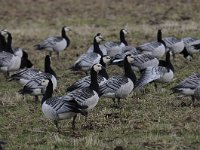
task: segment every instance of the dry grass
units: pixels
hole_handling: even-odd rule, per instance
[[[91,112],[87,123],[85,123],[83,117],[79,116],[77,120],[77,129],[75,137],[71,133],[71,120],[66,120],[61,122],[62,133],[57,133],[53,123],[46,119],[43,115],[39,106],[37,110],[34,110],[34,102],[32,97],[26,96],[24,100],[17,92],[20,87],[17,83],[8,83],[1,74],[0,79],[1,83],[0,88],[0,139],[4,139],[8,142],[5,149],[113,149],[117,146],[121,146],[125,149],[199,149],[200,145],[200,120],[200,111],[198,107],[193,108],[187,107],[177,107],[182,102],[189,103],[190,99],[181,96],[171,95],[169,89],[185,77],[198,70],[200,66],[199,61],[199,55],[196,55],[194,61],[188,64],[180,55],[174,63],[176,72],[175,80],[172,83],[165,85],[166,92],[156,93],[152,85],[148,86],[145,95],[138,93],[132,93],[127,99],[123,101],[123,108],[121,111],[111,108],[111,100],[102,98],[99,102],[97,107]],[[18,0],[16,3],[11,0],[1,1],[0,28],[6,28],[12,32],[14,45],[26,48],[36,68],[43,68],[43,60],[46,53],[39,53],[34,50],[33,45],[49,35],[60,35],[60,28],[64,25],[70,26],[74,32],[69,33],[72,43],[70,47],[61,54],[61,62],[56,61],[56,57],[53,57],[53,65],[59,77],[59,91],[54,95],[64,95],[66,85],[70,85],[74,81],[84,75],[74,74],[66,69],[76,60],[78,55],[84,52],[91,45],[93,36],[98,32],[102,33],[106,40],[118,39],[118,31],[125,26],[130,32],[127,40],[129,44],[135,46],[145,42],[150,41],[156,38],[156,30],[162,27],[164,36],[171,36],[184,37],[189,36],[196,37],[200,37],[199,28],[199,22],[200,4],[198,0],[181,0],[177,1],[171,0],[167,1],[163,0],[156,1],[148,0],[143,1],[119,0],[103,1],[91,0],[84,1],[78,0],[59,0],[55,1],[39,0]],[[118,67],[109,66],[109,75],[120,74]]]

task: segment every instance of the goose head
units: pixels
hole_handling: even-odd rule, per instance
[[[42,79],[40,83],[40,87],[41,86],[47,87],[49,83],[49,80],[47,79]]]
[[[101,43],[99,42],[104,41],[103,36],[102,37],[101,33],[97,33],[95,37],[94,38],[97,43]]]
[[[134,61],[134,55],[130,54],[129,54],[127,55],[126,55],[125,59],[127,60],[129,64],[133,63]]]
[[[125,35],[129,34],[127,33],[129,32],[125,29],[121,29],[120,32],[121,32]]]
[[[6,39],[8,35],[8,33],[9,33],[7,29],[2,29],[0,32],[0,34],[4,36]]]
[[[106,56],[102,56],[104,57],[102,58],[104,63],[107,65],[111,63],[111,57],[107,55],[104,55]]]
[[[64,26],[63,29],[65,32],[72,31],[70,27]]]
[[[104,68],[101,64],[97,63],[99,64],[94,64],[92,68],[94,71],[98,73],[100,70],[104,69]]]

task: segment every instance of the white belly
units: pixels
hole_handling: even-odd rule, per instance
[[[180,93],[184,95],[188,95],[189,96],[194,95],[194,93],[195,89],[185,88],[179,88],[181,89],[178,89],[182,91]]]
[[[155,81],[162,82],[169,82],[173,79],[174,75],[173,71],[171,69],[169,72],[164,74],[161,78],[160,78]]]
[[[116,95],[117,98],[124,98],[128,96],[130,94],[134,87],[132,80],[128,78],[128,83],[125,84],[120,87],[121,88],[117,90]]]
[[[156,58],[160,58],[164,56],[165,52],[165,48],[164,45],[161,45],[152,51],[152,55],[156,57]]]
[[[47,104],[46,103],[45,101],[42,105],[42,111],[45,117],[52,120],[57,120],[58,118],[57,114],[53,108]]]
[[[19,69],[21,64],[21,58],[17,56],[15,57],[13,57],[11,61],[11,65],[9,67],[9,71],[15,71]]]
[[[88,111],[92,109],[97,105],[99,98],[98,94],[94,91],[95,95],[94,93],[94,96],[90,97],[92,98],[87,99],[85,103],[83,104],[89,107],[86,109]]]
[[[169,49],[174,53],[178,53],[182,52],[183,48],[184,50],[184,45],[183,41],[179,41],[181,42],[178,42],[170,46]]]

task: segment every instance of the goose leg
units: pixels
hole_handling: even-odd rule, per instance
[[[60,130],[58,126],[58,121],[56,120],[54,120],[54,123],[57,129],[57,132],[60,132]]]
[[[89,114],[85,115],[85,122],[87,122],[88,115]]]
[[[57,59],[59,60],[60,59],[59,54],[59,52],[55,52],[57,53]]]
[[[74,117],[73,115],[72,127],[73,133],[74,135],[75,126],[75,122],[77,115],[77,113]]]
[[[121,98],[118,98],[118,108],[121,108],[120,104],[121,106],[120,99]]]
[[[51,58],[52,55],[52,51],[49,51],[49,55]]]
[[[154,86],[156,91],[158,91],[158,87],[156,83],[157,82],[154,82]]]
[[[191,107],[195,107],[194,106],[195,99],[193,94],[192,97],[191,95],[192,99]]]
[[[35,96],[35,109],[37,109],[38,100],[39,100],[38,96]]]

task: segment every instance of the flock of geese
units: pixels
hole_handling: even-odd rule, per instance
[[[100,32],[94,36],[93,43],[86,52],[79,57],[69,69],[73,71],[83,71],[86,73],[86,77],[81,78],[66,89],[67,94],[62,96],[52,96],[57,87],[57,76],[51,65],[51,57],[52,52],[55,52],[59,59],[59,54],[70,45],[70,40],[66,33],[72,30],[68,27],[64,26],[61,31],[61,36],[55,37],[50,37],[35,45],[36,50],[45,50],[49,51],[49,55],[46,56],[44,62],[44,72],[31,68],[33,65],[29,59],[27,53],[21,48],[15,48],[12,44],[12,35],[8,30],[4,29],[0,31],[0,69],[9,81],[15,81],[22,85],[22,87],[19,91],[20,94],[28,94],[34,96],[36,105],[41,94],[43,96],[41,101],[42,111],[46,117],[54,122],[59,131],[58,122],[60,120],[73,118],[72,124],[73,132],[75,128],[75,122],[78,112],[87,118],[88,112],[96,106],[100,97],[112,98],[115,107],[120,108],[121,106],[121,99],[128,97],[130,93],[139,89],[150,83],[154,82],[155,87],[157,90],[157,82],[163,83],[167,83],[171,82],[174,76],[174,68],[171,60],[171,56],[175,57],[176,54],[182,54],[184,58],[191,60],[193,55],[200,52],[200,40],[190,37],[179,39],[172,37],[162,38],[162,34],[161,30],[158,30],[157,35],[157,40],[140,45],[137,47],[129,46],[126,40],[126,34],[129,32],[125,29],[120,29],[120,40],[117,42],[110,41],[105,43],[103,37]],[[192,75],[186,78],[176,86],[172,88],[173,93],[178,93],[192,97],[192,103],[200,98],[200,73],[193,73]],[[105,69],[109,65],[117,65],[124,68],[124,73],[120,75],[109,76]],[[165,60],[160,58],[165,57]],[[14,71],[11,75],[9,74]]]

